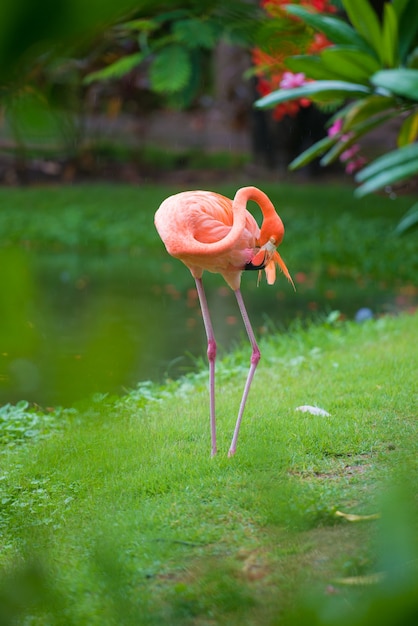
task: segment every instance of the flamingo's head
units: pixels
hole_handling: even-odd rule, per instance
[[[256,254],[251,260],[247,269],[264,269],[270,264],[272,260],[280,257],[276,251],[276,249],[283,239],[284,235],[284,227],[281,219],[274,210],[270,214],[265,216],[262,224],[257,244]],[[288,275],[287,268],[284,274]],[[269,275],[267,272],[267,277],[269,281]]]
[[[294,287],[294,283],[286,266],[280,255],[276,249],[283,239],[284,233],[284,229],[283,224],[279,216],[275,215],[276,220],[272,218],[264,221],[260,232],[260,236],[257,242],[259,247],[255,255],[247,265],[245,269],[260,270],[265,269],[268,284],[274,284],[276,277],[276,263]]]
[[[275,212],[269,216],[264,218],[261,228],[258,243],[260,247],[273,245],[276,248],[282,242],[284,235],[284,226],[282,221],[280,217]]]

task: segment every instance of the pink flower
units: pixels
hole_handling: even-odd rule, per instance
[[[350,175],[362,168],[367,162],[367,161],[364,157],[360,156],[348,162],[345,168],[345,172]]]
[[[344,162],[352,160],[355,155],[357,154],[360,149],[360,145],[358,144],[354,144],[340,155],[340,161]]]
[[[333,136],[337,134],[341,131],[343,125],[343,121],[342,118],[337,118],[330,128],[328,130],[328,136]]]
[[[305,84],[305,75],[302,73],[293,74],[292,72],[285,71],[280,82],[280,88],[285,89],[292,89],[301,86]]]

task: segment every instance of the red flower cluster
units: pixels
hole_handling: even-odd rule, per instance
[[[302,53],[296,46],[292,46],[287,42],[285,50],[275,52],[273,56],[257,48],[253,50],[253,60],[258,78],[257,89],[262,97],[281,88],[288,89],[303,85],[306,81],[302,73],[294,74],[286,69],[285,62],[286,57]],[[261,0],[261,6],[271,18],[280,17],[281,21],[288,20],[289,24],[299,19],[286,13],[283,8],[289,4],[295,4],[298,0]],[[310,106],[310,102],[307,98],[297,99],[278,105],[273,111],[273,119],[280,120],[287,115],[294,117],[302,107]],[[301,0],[299,4],[304,7],[322,13],[334,13],[337,9],[330,4],[330,0]],[[316,54],[332,43],[323,35],[317,32],[302,52],[306,54]]]

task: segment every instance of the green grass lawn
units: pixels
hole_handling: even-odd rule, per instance
[[[17,435],[4,440],[1,461],[1,556],[4,568],[0,608],[1,623],[62,624],[368,624],[414,623],[389,620],[394,605],[396,620],[416,604],[416,526],[413,515],[417,482],[417,314],[383,318],[360,325],[349,323],[323,324],[262,340],[263,357],[251,393],[235,458],[226,458],[249,356],[246,348],[221,361],[218,378],[219,456],[210,459],[210,446],[206,371],[162,387],[147,385],[122,398],[99,397],[33,426],[33,416],[27,407],[15,412]],[[335,515],[336,511],[364,515],[384,512],[381,520],[350,522]],[[384,498],[392,484],[404,484],[413,502]],[[294,410],[306,404],[324,408],[331,416],[317,416]],[[32,432],[25,439],[25,419]],[[405,522],[401,512],[406,505],[408,514]]]

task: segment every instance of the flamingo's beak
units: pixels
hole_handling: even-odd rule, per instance
[[[250,262],[246,264],[244,270],[258,270],[259,272],[258,283],[261,276],[261,270],[265,269],[268,284],[274,284],[276,277],[276,264],[278,265],[295,290],[295,286],[288,270],[284,262],[276,249],[276,241],[271,237],[259,250]]]
[[[247,263],[244,269],[247,270],[260,270],[264,269],[266,265],[270,262],[276,250],[276,247],[271,239],[267,242],[261,247],[257,253],[249,263]]]

